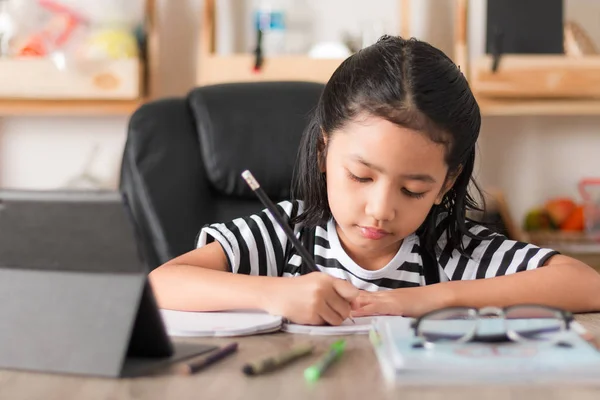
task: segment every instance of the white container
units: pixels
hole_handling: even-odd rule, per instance
[[[280,0],[261,0],[255,10],[254,15],[254,24],[255,30],[260,29],[262,32],[262,50],[266,56],[280,55],[285,53],[286,39],[286,19],[285,4]]]

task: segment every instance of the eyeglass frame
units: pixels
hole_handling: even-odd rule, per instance
[[[410,324],[415,337],[421,339],[425,343],[429,345],[437,344],[437,342],[428,340],[419,333],[419,327],[422,322],[432,315],[446,311],[457,310],[475,312],[476,319],[472,320],[475,322],[474,328],[468,333],[464,335],[459,339],[451,340],[452,343],[481,342],[504,342],[509,341],[518,342],[529,341],[518,333],[513,330],[508,329],[506,325],[506,315],[509,310],[531,307],[543,309],[554,312],[562,318],[561,333],[571,329],[571,324],[574,320],[574,316],[571,312],[555,307],[538,304],[518,304],[513,306],[501,307],[490,306],[481,308],[469,307],[450,307],[433,310],[419,317]],[[502,318],[505,323],[503,335],[489,335],[477,337],[480,321],[486,316],[494,316]]]

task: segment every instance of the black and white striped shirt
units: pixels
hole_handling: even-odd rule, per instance
[[[301,267],[302,260],[281,229],[268,211],[264,210],[257,214],[224,223],[211,224],[203,227],[198,237],[197,246],[201,247],[215,240],[221,244],[227,256],[231,272],[251,275],[274,276],[296,276],[308,272]],[[332,219],[310,231],[299,226],[293,226],[294,233],[305,244],[308,235],[314,235],[313,255],[319,270],[332,276],[347,280],[360,289],[373,291],[425,285],[423,262],[421,255],[419,237],[414,233],[404,239],[397,253],[389,263],[381,269],[372,271],[361,268],[343,250],[336,231],[335,223]],[[468,223],[469,231],[490,240],[478,240],[465,236],[463,240],[466,256],[447,245],[445,233],[441,235],[437,245],[442,250],[437,259],[441,281],[456,280],[469,280],[499,276],[537,268],[558,252],[548,249],[540,248],[534,245],[511,240],[480,225]],[[302,212],[302,201],[284,201],[277,205],[282,215],[289,220]]]

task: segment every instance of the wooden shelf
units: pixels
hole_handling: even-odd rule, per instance
[[[569,116],[600,115],[600,55],[588,55],[581,57],[557,55],[505,55],[501,58],[498,71],[494,73],[490,72],[491,60],[486,56],[471,61],[468,56],[469,40],[468,42],[469,0],[455,0],[454,61],[461,69],[469,81],[484,116]]]
[[[286,56],[265,58],[261,70],[257,72],[253,70],[254,58],[251,54],[236,54],[227,56],[208,55],[202,58],[198,78],[198,83],[204,85],[240,81],[278,81],[289,80],[306,81],[326,83],[343,59],[319,59],[302,56]]]
[[[31,116],[35,115],[44,116],[60,116],[71,115],[90,116],[119,115],[130,115],[141,105],[146,101],[142,100],[126,100],[122,101],[104,100],[22,100],[0,99],[0,117],[9,116]]]
[[[266,55],[260,71],[254,72],[255,55],[250,53],[226,55],[219,55],[216,51],[216,0],[205,0],[204,4],[198,52],[198,69],[196,83],[200,85],[206,85],[231,82],[271,81],[305,81],[326,83],[344,59],[334,59],[312,58],[306,55],[284,55],[271,57]],[[401,30],[400,34],[406,37],[410,36],[410,0],[397,0],[399,16],[401,23]]]
[[[600,100],[553,99],[495,99],[478,97],[477,99],[483,116],[572,116],[595,115],[600,115]]]
[[[454,37],[455,51],[454,59],[468,78],[484,116],[559,116],[600,115],[600,76],[597,72],[600,68],[600,56],[588,56],[581,58],[571,58],[560,56],[519,56],[505,55],[501,61],[499,75],[486,74],[490,64],[489,56],[474,60],[468,60],[468,10],[469,0],[456,0]],[[306,56],[292,56],[266,57],[261,72],[253,72],[254,56],[249,54],[217,55],[215,49],[215,0],[205,0],[199,51],[197,84],[202,85],[240,81],[295,80],[326,82],[342,60],[338,59],[312,59]],[[399,0],[402,36],[410,37],[410,16],[411,0]],[[524,70],[527,77],[515,80],[516,73]],[[503,79],[510,80],[508,87]]]
[[[146,37],[145,60],[140,67],[143,78],[143,85],[139,92],[141,97],[128,100],[88,99],[71,99],[67,100],[59,99],[16,98],[0,97],[0,117],[15,116],[124,116],[130,115],[140,106],[156,96],[158,61],[158,30],[155,0],[145,0],[145,12],[144,21]]]
[[[591,99],[600,99],[600,56],[575,57],[562,55],[533,55],[507,54],[500,58],[499,66],[496,71],[492,71],[492,57],[484,56],[471,62],[471,71],[470,82],[475,94],[487,97],[500,98],[517,98],[572,99],[576,100]]]

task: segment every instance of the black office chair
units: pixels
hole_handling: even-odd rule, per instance
[[[323,89],[322,84],[303,82],[261,82],[213,85],[194,89],[187,97],[159,100],[144,105],[131,116],[121,169],[120,189],[129,205],[136,224],[142,251],[150,270],[173,258],[194,248],[197,234],[204,224],[226,221],[259,211],[264,207],[240,177],[242,170],[250,169],[266,192],[275,202],[290,198],[290,186],[300,138]]]

